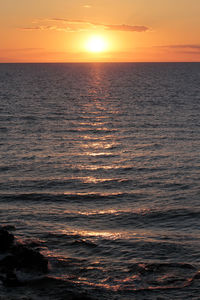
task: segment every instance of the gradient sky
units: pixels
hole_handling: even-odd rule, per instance
[[[5,0],[0,0],[0,62],[66,62],[109,61],[174,61],[200,61],[200,0]],[[106,42],[108,46],[106,51],[98,53],[91,53],[85,49],[86,41],[92,36],[101,36]]]

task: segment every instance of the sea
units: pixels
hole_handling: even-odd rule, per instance
[[[14,234],[19,241],[37,243],[40,252],[49,259],[49,272],[46,276],[45,287],[40,284],[34,288],[24,287],[6,288],[0,282],[0,299],[68,299],[65,293],[65,287],[83,291],[93,299],[130,300],[200,299],[200,63],[54,63],[14,64],[0,64],[0,225],[15,228]],[[59,287],[52,283],[53,279],[59,281]],[[23,274],[19,276],[36,276],[36,274]]]

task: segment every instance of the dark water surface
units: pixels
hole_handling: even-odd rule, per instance
[[[49,257],[51,266],[50,275],[55,278],[74,283],[101,299],[200,299],[199,293],[200,285],[199,273],[200,265],[200,147],[200,63],[155,63],[121,64],[0,64],[0,225],[15,224],[18,238],[37,240],[43,253]],[[4,296],[9,292],[0,286],[0,295]],[[57,297],[48,294],[47,299],[62,299]],[[33,299],[45,299],[36,295],[32,294]],[[10,289],[9,296],[18,295]]]

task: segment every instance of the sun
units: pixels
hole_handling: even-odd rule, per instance
[[[107,50],[107,43],[105,39],[101,36],[92,36],[86,41],[85,45],[86,51],[92,52],[94,53],[98,53],[103,52]]]

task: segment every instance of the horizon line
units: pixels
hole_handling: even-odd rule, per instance
[[[109,61],[111,62],[105,61],[90,61],[70,62],[65,61],[61,62],[57,61],[53,62],[42,62],[38,61],[34,62],[28,62],[30,61],[24,62],[17,61],[11,62],[1,62],[0,60],[0,64],[84,64],[101,63],[200,63],[200,61]]]

